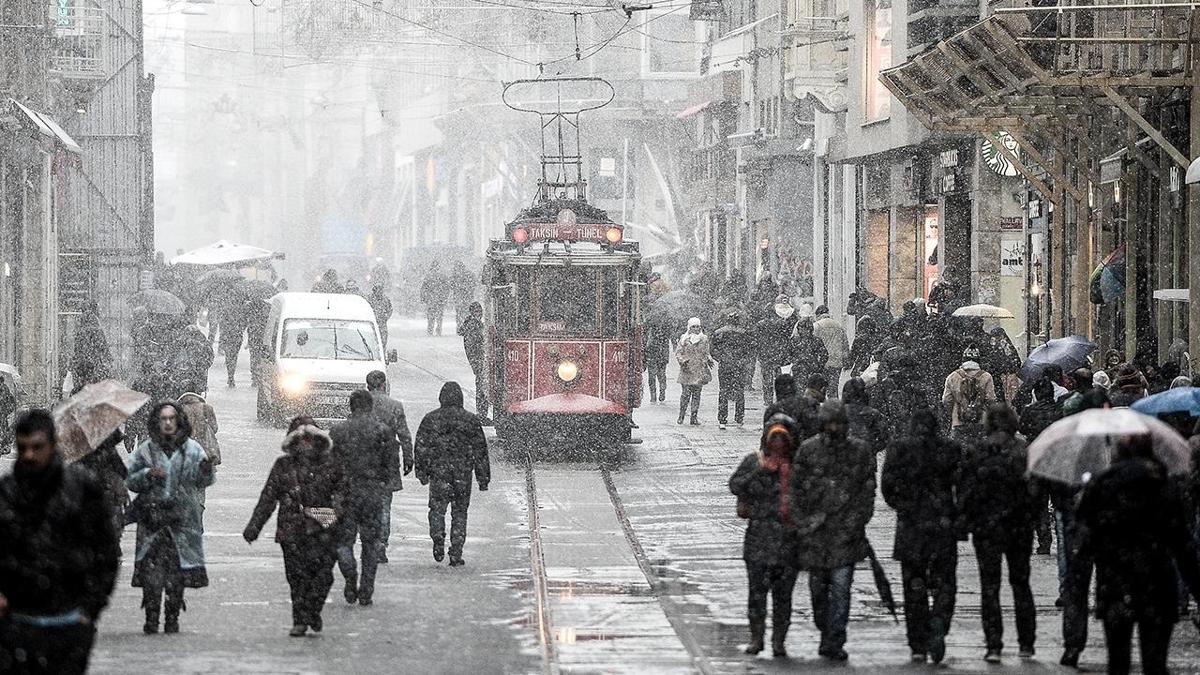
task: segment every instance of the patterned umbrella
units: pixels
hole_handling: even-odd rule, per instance
[[[106,380],[86,386],[73,396],[56,406],[54,413],[59,439],[58,447],[68,462],[77,461],[90,453],[127,419],[138,411],[149,399],[148,395],[130,389],[116,380]]]

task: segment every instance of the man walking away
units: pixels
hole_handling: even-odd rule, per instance
[[[791,336],[797,321],[794,308],[786,295],[780,294],[775,298],[775,302],[765,316],[754,327],[762,378],[764,407],[768,407],[777,400],[773,394],[772,387],[775,378],[780,372],[783,365],[792,363]]]
[[[489,379],[486,371],[485,348],[485,328],[483,322],[483,309],[481,304],[476,301],[471,303],[466,316],[457,326],[456,330],[463,340],[464,349],[475,379],[476,403],[476,412],[483,426],[491,426],[493,422],[489,416],[490,404],[488,394]]]
[[[443,318],[445,306],[450,293],[449,280],[440,270],[439,263],[435,261],[431,264],[420,290],[420,299],[426,305],[427,325],[427,335],[433,335],[435,331],[437,335],[441,335]]]
[[[1046,428],[1063,417],[1064,413],[1062,403],[1055,400],[1052,383],[1048,379],[1042,378],[1035,383],[1033,390],[1033,401],[1022,409],[1020,415],[1020,430],[1027,442],[1032,443]],[[1044,490],[1038,490],[1037,502],[1035,506],[1035,529],[1038,543],[1037,550],[1038,555],[1048,555],[1050,551],[1054,521],[1054,516],[1048,504],[1048,493]]]
[[[408,475],[413,469],[414,460],[412,439],[402,403],[388,396],[388,382],[385,372],[376,370],[369,373],[366,379],[367,389],[373,400],[372,415],[390,432],[389,441],[397,441],[402,452],[403,466],[403,475]],[[378,562],[385,565],[388,561],[387,550],[391,527],[391,510],[394,492],[403,489],[401,477],[398,472],[383,494],[383,507],[381,513]]]
[[[825,378],[825,365],[828,360],[828,352],[824,344],[814,333],[814,324],[810,318],[801,318],[797,321],[792,335],[791,352],[793,368],[792,373],[798,382],[808,382],[813,375],[821,375],[828,387],[828,378]]]
[[[876,454],[862,441],[848,436],[848,421],[844,405],[836,400],[822,403],[818,410],[819,434],[801,444],[794,461],[792,475],[798,477],[792,490],[796,505],[797,567],[808,570],[810,592],[815,622],[822,635],[818,655],[834,661],[848,660],[844,647],[850,607],[850,593],[856,563],[867,557],[870,547],[864,531],[874,511],[876,479]]]
[[[210,463],[215,467],[221,464],[221,456],[219,442],[217,438],[218,424],[214,408],[199,394],[195,393],[195,387],[193,384],[178,401],[188,422],[192,439],[196,441],[204,451]],[[202,506],[205,496],[203,490],[200,494]]]
[[[965,425],[981,425],[984,411],[989,404],[996,401],[996,396],[992,376],[980,368],[978,362],[968,359],[963,362],[961,367],[946,377],[941,401],[950,417],[952,430],[956,430]],[[974,350],[968,349],[964,355],[969,357]]]
[[[56,427],[49,411],[38,409],[22,414],[13,427],[18,457],[11,473],[0,479],[0,627],[0,672],[81,675],[86,672],[96,630],[95,625],[113,590],[119,563],[120,551],[111,511],[100,485],[88,471],[65,465],[56,448]]]
[[[372,287],[371,291],[367,298],[368,303],[373,311],[381,337],[381,348],[386,354],[389,334],[388,322],[393,314],[393,305],[386,292],[383,284],[376,283]]]
[[[335,456],[341,465],[346,486],[345,499],[341,521],[341,537],[338,548],[338,566],[345,580],[344,599],[351,604],[371,605],[380,544],[380,523],[385,496],[399,479],[399,447],[394,433],[378,421],[373,412],[374,400],[371,393],[359,389],[350,395],[350,418],[333,426],[330,432]],[[361,540],[362,571],[360,580],[353,549],[356,538]]]
[[[825,363],[824,374],[828,382],[827,397],[836,398],[838,394],[841,372],[850,365],[850,346],[844,326],[837,321],[831,316],[829,308],[825,305],[820,305],[815,312],[814,334],[825,346],[827,353],[827,359]]]
[[[417,478],[424,485],[429,485],[429,522],[434,560],[441,562],[444,557],[446,507],[451,507],[450,566],[461,566],[465,564],[463,556],[473,475],[481,491],[487,491],[490,480],[490,466],[486,436],[476,416],[464,410],[461,386],[454,382],[447,382],[440,391],[439,399],[441,407],[425,416],[417,430],[415,452]]]
[[[671,357],[673,338],[670,319],[665,313],[652,311],[646,323],[643,354],[643,359],[647,373],[650,403],[664,403],[666,394],[666,369]]]
[[[1187,529],[1182,503],[1163,466],[1153,455],[1152,439],[1147,435],[1126,437],[1118,446],[1114,463],[1086,486],[1077,511],[1083,533],[1080,545],[1085,558],[1095,558],[1097,614],[1104,624],[1109,673],[1119,675],[1129,674],[1132,633],[1136,624],[1139,636],[1142,670],[1147,675],[1165,675],[1172,631],[1178,616],[1176,570],[1196,596],[1200,598],[1200,573],[1195,542]]]
[[[871,405],[870,397],[865,384],[861,378],[852,377],[846,383],[843,389],[842,401],[846,406],[849,422],[849,434],[867,443],[874,452],[879,453],[885,449],[890,435],[887,423],[882,413]]]
[[[723,327],[714,332],[712,340],[713,357],[718,361],[718,423],[720,429],[726,429],[728,420],[728,409],[731,399],[734,405],[735,423],[740,427],[744,425],[745,403],[745,380],[748,364],[752,364],[754,357],[752,336],[743,327],[740,315],[735,312],[730,312]]]
[[[1030,560],[1032,555],[1035,501],[1026,477],[1027,444],[1017,436],[1017,417],[1006,403],[992,403],[985,414],[986,437],[966,449],[961,485],[963,524],[972,537],[980,575],[983,630],[986,643],[985,661],[999,664],[1003,647],[1003,621],[1000,598],[1002,560],[1006,561],[1012,589],[1020,658],[1032,658],[1035,652],[1036,612],[1030,581]]]
[[[881,490],[886,503],[898,513],[893,556],[900,561],[904,592],[904,608],[907,638],[914,663],[923,663],[928,659],[940,664],[945,655],[945,637],[950,627],[956,600],[957,535],[955,529],[959,516],[957,500],[961,450],[958,444],[940,435],[937,415],[927,407],[918,407],[913,411],[906,435],[892,441],[887,450],[881,480]]]

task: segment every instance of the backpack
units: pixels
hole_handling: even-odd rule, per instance
[[[973,423],[978,423],[982,421],[985,405],[984,395],[981,389],[980,377],[968,375],[961,380],[960,399],[958,415],[960,423],[968,424]]]

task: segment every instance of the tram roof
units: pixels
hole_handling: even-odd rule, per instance
[[[524,247],[520,247],[507,240],[493,240],[487,254],[489,259],[503,260],[505,264],[517,266],[565,266],[569,265],[590,266],[622,266],[635,264],[640,261],[641,255],[634,242],[627,242],[615,247],[606,247],[596,242],[557,242],[533,243]]]

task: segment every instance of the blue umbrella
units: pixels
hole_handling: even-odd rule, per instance
[[[1180,387],[1167,390],[1138,400],[1131,406],[1135,411],[1149,415],[1156,415],[1185,412],[1194,417],[1200,416],[1200,388],[1194,387]]]
[[[1030,353],[1019,374],[1021,381],[1031,382],[1040,378],[1044,369],[1051,365],[1058,365],[1066,373],[1087,365],[1087,358],[1096,349],[1096,345],[1082,336],[1074,335],[1051,340]]]

